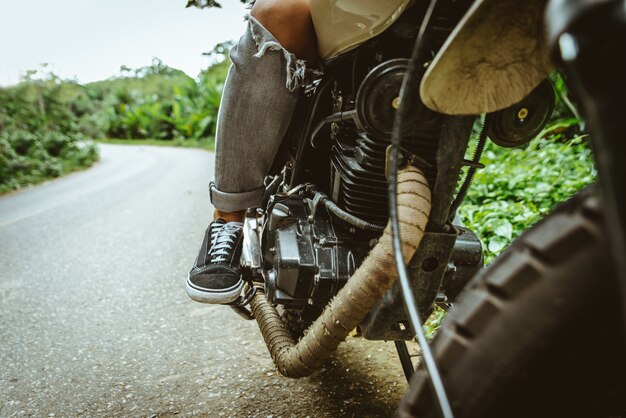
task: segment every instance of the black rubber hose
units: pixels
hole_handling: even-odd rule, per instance
[[[393,236],[393,247],[399,279],[406,307],[414,330],[423,353],[423,358],[430,376],[429,382],[437,399],[441,414],[444,418],[453,418],[453,413],[431,350],[422,328],[422,323],[412,290],[406,266],[403,261],[398,210],[397,188],[398,168],[398,156],[403,134],[408,117],[411,113],[412,108],[419,102],[419,84],[423,74],[423,68],[420,64],[424,55],[423,51],[425,34],[438,0],[431,0],[420,27],[400,92],[400,104],[395,116],[392,138],[392,143],[390,161],[390,173],[388,183],[388,191],[390,218]]]
[[[318,149],[317,137],[321,130],[328,124],[335,122],[339,122],[347,120],[355,120],[357,116],[357,110],[348,110],[350,111],[345,111],[334,113],[320,121],[316,126],[313,131],[310,138],[310,144],[314,149]]]
[[[372,232],[377,232],[382,233],[385,227],[383,226],[368,222],[348,213],[340,208],[331,200],[325,195],[321,193],[318,193],[322,196],[321,201],[328,210],[334,215],[338,218],[357,228],[367,231]]]

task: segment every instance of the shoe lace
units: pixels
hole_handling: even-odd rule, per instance
[[[212,262],[226,262],[231,255],[238,237],[238,235],[242,228],[241,223],[235,222],[229,222],[218,228],[215,228],[211,233],[211,242],[212,244],[209,251],[209,256]]]
[[[210,241],[209,250],[215,245],[217,237],[222,228],[223,228],[224,224],[222,221],[217,221],[211,225],[210,234]]]

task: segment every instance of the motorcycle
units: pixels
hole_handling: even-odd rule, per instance
[[[410,387],[399,409],[403,416],[564,416],[614,416],[624,411],[622,302],[624,287],[624,194],[618,184],[624,169],[615,160],[625,145],[616,138],[623,130],[606,109],[624,109],[623,95],[608,91],[595,66],[610,68],[617,81],[624,65],[608,58],[624,38],[624,16],[616,11],[623,1],[602,1],[600,6],[579,7],[582,2],[551,0],[548,8],[562,13],[552,20],[553,36],[547,43],[542,28],[545,2],[443,0],[428,2],[405,0],[311,0],[311,12],[325,69],[302,88],[297,110],[267,181],[263,206],[246,211],[241,267],[248,288],[232,308],[244,318],[256,320],[278,370],[287,377],[303,377],[318,369],[353,329],[368,340],[395,341]],[[481,243],[475,233],[453,221],[477,170],[481,168],[480,157],[488,138],[502,147],[520,147],[535,137],[548,122],[554,105],[554,90],[545,78],[553,66],[549,52],[558,50],[591,123],[603,193],[593,188],[578,194],[525,234],[484,270]],[[431,356],[421,332],[419,318],[428,317],[435,304],[454,305],[433,343]],[[415,374],[405,343],[417,337],[424,350],[424,363]],[[478,114],[486,114],[473,159],[465,159],[474,123]],[[609,22],[614,36],[598,35],[579,22]],[[594,311],[605,312],[593,339],[584,335],[595,321]],[[567,49],[574,41],[578,55]],[[465,166],[469,169],[458,187]]]

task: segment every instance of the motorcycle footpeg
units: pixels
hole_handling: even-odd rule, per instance
[[[238,299],[234,301],[227,304],[229,306],[240,316],[246,320],[250,320],[254,319],[254,316],[250,310],[245,306],[249,305],[256,293],[256,287],[248,283],[245,288],[245,291],[243,295],[240,295]]]

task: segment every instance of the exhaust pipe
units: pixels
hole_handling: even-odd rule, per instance
[[[388,224],[380,240],[346,284],[326,307],[322,314],[311,326],[303,338],[296,343],[274,306],[267,302],[264,292],[258,291],[251,302],[251,308],[272,358],[280,373],[287,377],[296,378],[308,376],[322,365],[345,339],[351,330],[355,328],[395,281],[397,276],[393,251],[391,228]],[[416,251],[424,233],[431,207],[430,190],[424,174],[416,167],[409,166],[398,173],[398,209],[404,261],[408,262]]]

